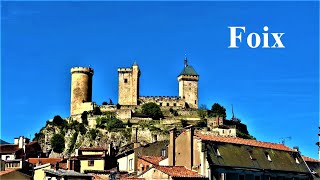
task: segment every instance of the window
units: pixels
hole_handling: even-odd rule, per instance
[[[167,106],[169,106],[169,103],[167,103]]]
[[[10,156],[6,156],[6,160],[9,160]]]
[[[295,158],[296,163],[299,164],[300,164],[300,163],[298,159],[299,158]]]
[[[268,152],[265,152],[265,155],[269,162],[270,161],[271,162],[272,161]]]
[[[128,81],[129,80],[125,78],[124,81],[124,83],[127,83]]]
[[[162,103],[160,103],[160,106],[162,106]]]
[[[260,180],[260,176],[255,176],[255,180]]]
[[[251,160],[256,160],[256,159],[253,154],[253,151],[252,150],[248,150],[249,156]]]
[[[195,104],[197,104],[197,101],[195,99]]]
[[[166,157],[166,151],[167,150],[163,149],[161,151],[161,156]]]
[[[218,149],[219,148],[215,148],[216,155],[220,157],[221,155]]]
[[[94,166],[94,160],[89,160],[88,162],[88,166]]]
[[[176,103],[174,103],[173,106],[176,106]]]
[[[130,159],[129,162],[129,170],[133,170],[133,159]]]
[[[245,180],[245,176],[243,175],[239,175],[239,180]]]

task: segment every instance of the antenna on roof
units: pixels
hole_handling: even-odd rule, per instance
[[[291,136],[287,137],[284,137],[280,138],[281,142],[281,144],[285,145],[286,140],[291,140]]]
[[[185,53],[184,66],[185,67],[189,66],[188,65],[188,62],[186,52]]]
[[[236,118],[235,117],[234,115],[233,104],[231,104],[232,108],[232,119]]]

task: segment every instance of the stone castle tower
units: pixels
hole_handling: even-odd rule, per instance
[[[119,79],[118,77],[119,82],[118,87],[119,88],[118,93],[118,103],[121,105],[138,105],[139,91],[139,83],[140,71],[138,66],[135,62],[131,68],[118,68],[118,73]]]
[[[193,67],[188,65],[187,57],[186,59],[185,57],[184,64],[184,68],[178,77],[179,87],[179,96],[184,100],[186,104],[185,105],[190,107],[191,108],[198,108],[198,86],[199,76],[196,72]]]
[[[81,67],[73,67],[75,68],[71,68],[71,105],[70,114],[73,115],[79,114],[86,110],[91,109],[93,108],[92,97],[92,79],[94,72],[95,71],[91,68]]]

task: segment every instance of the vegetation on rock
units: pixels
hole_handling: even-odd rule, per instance
[[[211,110],[209,112],[209,117],[214,117],[219,116],[219,117],[223,116],[221,117],[226,118],[226,109],[224,107],[217,103],[214,103],[212,106]]]
[[[156,103],[150,102],[148,103],[146,103],[142,105],[142,113],[146,115],[147,115],[153,119],[157,120],[163,117],[162,111],[161,111],[160,107]]]
[[[51,146],[54,152],[58,153],[62,153],[64,151],[65,145],[65,139],[63,135],[59,134],[54,134],[54,135],[51,139]]]

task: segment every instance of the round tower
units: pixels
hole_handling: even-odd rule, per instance
[[[95,71],[91,68],[81,67],[75,67],[71,68],[71,104],[70,115],[73,115],[82,113],[81,106],[84,102],[91,102],[92,100],[92,79],[94,72]]]

